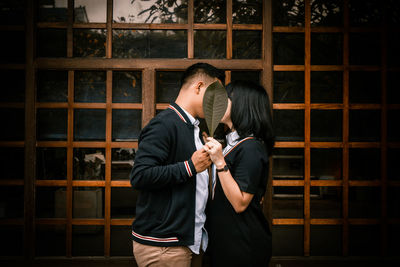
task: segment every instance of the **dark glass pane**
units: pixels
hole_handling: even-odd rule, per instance
[[[74,140],[79,141],[97,141],[95,140],[104,141],[105,139],[106,115],[106,109],[74,109]]]
[[[66,29],[37,29],[37,57],[66,57],[67,50]]]
[[[36,256],[66,256],[66,225],[36,225],[36,236],[41,238],[35,238],[36,244],[35,249],[36,247]]]
[[[38,21],[43,22],[66,22],[67,20],[67,14],[68,0],[51,1],[47,0],[39,0],[38,17]]]
[[[104,180],[105,174],[105,148],[74,148],[73,176],[74,175],[73,179],[80,180]]]
[[[231,81],[242,80],[246,81],[251,81],[255,83],[260,83],[260,72],[258,71],[231,71]]]
[[[130,187],[113,187],[111,190],[111,218],[133,218],[136,214],[136,203],[138,195],[138,191]]]
[[[387,200],[388,216],[388,217],[393,218],[400,218],[400,187],[390,187],[386,190],[388,190]]]
[[[386,49],[387,57],[387,65],[395,67],[399,67],[400,65],[400,53],[399,49],[400,45],[400,33],[398,32],[388,32],[387,37],[387,42],[386,40],[387,46],[387,51]]]
[[[68,109],[37,109],[37,140],[67,140],[67,121]]]
[[[141,72],[131,72],[113,71],[113,78],[112,101],[115,103],[142,103],[142,81]]]
[[[0,75],[0,79],[2,86],[2,94],[0,98],[0,102],[18,102],[20,103],[25,101],[25,72],[22,70],[1,70]]]
[[[75,98],[75,102],[102,102],[102,103],[106,102],[106,73],[101,71],[75,71],[75,78],[74,84],[75,92],[74,96]]]
[[[272,218],[303,218],[304,188],[301,186],[294,187],[292,186],[273,186],[272,210]]]
[[[341,0],[312,0],[311,3],[311,26],[343,26],[343,1]]]
[[[226,1],[224,0],[205,1],[203,0],[194,0],[194,22],[197,23],[226,23]]]
[[[312,180],[342,180],[342,149],[321,149],[311,148],[311,168],[310,172]]]
[[[368,256],[368,257],[380,255],[381,250],[380,245],[381,247],[381,235],[380,237],[381,229],[381,225],[350,225],[349,230],[349,256]]]
[[[275,71],[274,74],[274,98],[273,103],[304,103],[304,72],[286,71]]]
[[[272,1],[273,8],[272,13],[274,14],[273,19],[273,26],[304,26],[305,16],[304,0],[284,0],[282,1]]]
[[[66,188],[56,187],[36,187],[36,205],[35,209],[37,218],[66,218]]]
[[[393,148],[389,148],[387,151],[387,172],[388,180],[400,180],[400,164],[398,164],[398,157],[400,154],[400,149]]]
[[[349,218],[376,218],[380,217],[381,197],[381,187],[349,187]]]
[[[15,108],[13,109],[4,108],[0,108],[0,119],[2,123],[2,129],[0,132],[0,141],[23,141],[25,135],[24,130],[25,132],[25,124],[24,126],[25,118],[24,109]]]
[[[25,23],[24,15],[25,15],[24,9],[25,7],[25,0],[4,0],[0,2],[0,24],[3,25],[24,25]]]
[[[387,250],[389,255],[392,256],[397,257],[398,255],[398,244],[400,237],[400,225],[398,224],[389,224],[388,227],[388,233],[387,238],[388,236],[388,241]]]
[[[111,228],[111,239],[110,256],[132,256],[132,240],[131,235],[132,227],[130,226],[118,226],[112,225]]]
[[[261,54],[262,32],[260,31],[233,31],[233,58],[244,59],[261,59]]]
[[[350,26],[379,26],[381,23],[383,14],[382,5],[380,0],[350,0],[349,4]]]
[[[277,141],[304,141],[304,110],[273,110],[274,124],[274,130]]]
[[[113,148],[112,151],[111,175],[111,179],[114,180],[129,180],[130,178],[130,173],[134,162],[136,151],[134,148]]]
[[[396,109],[392,110],[388,110],[387,117],[387,122],[388,140],[391,141],[396,142],[400,141],[400,111],[399,109]]]
[[[324,186],[312,186],[310,189],[310,206],[311,218],[342,218],[342,187]]]
[[[120,23],[187,23],[187,12],[188,0],[183,0],[163,1],[157,0],[135,1],[118,0],[114,0],[113,11],[113,21]]]
[[[113,30],[113,57],[118,58],[183,58],[187,57],[187,31],[183,30]]]
[[[194,58],[204,58],[221,59],[226,57],[226,31],[220,31],[214,30],[216,31],[206,30],[194,30]]]
[[[157,72],[156,75],[156,102],[159,103],[171,103],[175,101],[175,100],[178,95],[180,88],[180,82],[182,74],[182,72]]]
[[[272,256],[303,256],[304,250],[303,248],[304,244],[304,239],[303,235],[304,233],[302,225],[296,225],[292,226],[286,225],[277,225],[272,227]]]
[[[62,180],[67,178],[67,152],[66,148],[37,148],[37,175],[36,179],[51,180]]]
[[[311,110],[311,141],[321,142],[324,141],[342,141],[342,110]]]
[[[114,109],[112,112],[112,137],[113,141],[122,141],[137,140],[139,136],[141,128],[142,114],[142,110],[130,110]]]
[[[273,64],[278,65],[304,65],[304,34],[273,33],[273,44],[274,48],[273,55]]]
[[[103,215],[104,199],[104,188],[88,187],[73,187],[73,218],[103,218],[104,214]],[[90,228],[90,230],[80,232],[82,235],[86,233],[91,233],[96,229]]]
[[[349,141],[380,141],[380,133],[381,129],[380,124],[380,119],[381,115],[379,110],[350,110],[349,115]]]
[[[94,23],[92,22],[99,23],[105,23],[106,21],[106,16],[107,0],[74,0],[74,21],[80,23]]]
[[[358,71],[356,72],[350,72],[349,77],[349,99],[350,103],[381,103],[381,81],[380,72],[364,72]]]
[[[75,29],[73,32],[73,57],[105,57],[106,37],[106,30],[102,29]]]
[[[381,39],[379,33],[350,33],[349,38],[349,60],[350,64],[355,65],[380,65],[381,61],[381,52],[380,45]]]
[[[72,256],[104,256],[104,226],[100,225],[72,225]]]
[[[65,71],[40,70],[39,69],[37,76],[37,102],[68,102],[68,73],[69,72]]]
[[[24,226],[16,225],[2,225],[0,228],[0,234],[2,238],[0,240],[0,247],[2,248],[0,251],[0,256],[10,257],[11,256],[22,256],[24,252]]]
[[[304,149],[282,148],[275,148],[273,151],[273,167],[272,174],[274,180],[285,180],[289,179],[298,180],[304,180]]]
[[[400,104],[400,89],[399,91],[400,85],[400,72],[387,72],[387,103],[390,104]]]
[[[261,0],[233,0],[232,13],[233,19],[233,23],[236,24],[261,24],[262,22],[262,9],[263,5]]]
[[[343,54],[342,47],[343,49],[343,39],[342,34],[330,33],[311,33],[311,65],[338,65],[342,64]]]
[[[311,71],[311,103],[342,103],[343,85],[343,76],[342,72],[330,71]]]
[[[386,0],[385,3],[386,8],[385,11],[386,20],[389,25],[394,26],[398,26],[400,23],[400,6],[398,0]]]
[[[311,256],[342,256],[342,225],[311,225],[310,234],[310,252]],[[329,242],[326,241],[329,240]]]
[[[0,219],[15,218],[24,218],[24,186],[0,186]]]
[[[2,175],[0,176],[0,180],[12,180],[16,179],[23,180],[24,178],[24,147],[0,147],[0,168],[2,171]]]
[[[0,55],[0,63],[25,63],[25,33],[22,31],[0,31],[0,35],[4,38],[0,44],[0,49],[2,52]]]
[[[376,180],[380,179],[380,167],[381,162],[380,149],[371,149],[349,148],[349,180]]]

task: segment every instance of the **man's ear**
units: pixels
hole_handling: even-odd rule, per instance
[[[200,81],[196,83],[195,90],[196,94],[200,94],[200,91],[201,87],[205,84],[201,81]]]

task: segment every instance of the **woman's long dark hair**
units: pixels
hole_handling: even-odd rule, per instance
[[[266,91],[262,86],[249,81],[234,81],[226,86],[227,93],[232,102],[231,113],[231,118],[233,125],[233,127],[237,132],[241,139],[251,135],[263,142],[269,154],[270,154],[274,144],[274,137],[270,103],[268,95]]]

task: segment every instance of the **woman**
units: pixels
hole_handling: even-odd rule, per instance
[[[207,228],[210,242],[207,250],[209,253],[211,266],[268,266],[271,255],[271,234],[268,223],[263,214],[261,204],[267,185],[269,164],[268,157],[273,146],[273,133],[269,99],[267,94],[263,87],[249,82],[236,81],[227,86],[228,98],[228,108],[221,122],[230,128],[230,133],[226,136],[227,146],[222,150],[221,144],[213,138],[207,138],[207,142],[204,147],[209,154],[213,163],[213,182],[212,199],[209,203],[207,218]]]

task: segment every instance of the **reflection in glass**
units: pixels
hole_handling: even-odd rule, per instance
[[[381,197],[381,187],[349,187],[349,218],[376,218],[380,217]]]
[[[400,5],[398,4],[398,0],[388,0],[386,1],[385,2],[386,7],[385,12],[385,18],[388,24],[392,26],[398,26],[400,23],[400,15],[399,17],[400,11]]]
[[[105,57],[106,37],[106,30],[102,29],[74,29],[73,34],[73,57]]]
[[[3,25],[24,25],[25,23],[24,16],[25,0],[2,0],[0,3],[0,24]]]
[[[321,142],[326,141],[342,141],[342,110],[311,110],[311,141]]]
[[[39,69],[37,76],[37,102],[68,102],[68,72],[66,71],[41,70],[40,70]]]
[[[330,33],[311,33],[311,65],[338,65],[342,64],[343,54],[342,50],[343,46],[343,41],[342,34]]]
[[[342,225],[311,225],[310,234],[310,252],[311,256],[342,256]],[[326,241],[329,240],[329,242]]]
[[[75,102],[102,102],[102,103],[106,102],[106,73],[103,71],[76,71],[74,79],[74,87],[75,91],[74,94]]]
[[[3,39],[0,43],[0,51],[4,51],[0,55],[0,63],[24,63],[26,55],[25,52],[26,51],[25,46],[25,31],[0,31],[0,35],[1,35]]]
[[[330,71],[311,71],[311,103],[341,103],[342,101],[343,76],[342,72]]]
[[[118,58],[183,58],[187,57],[187,31],[183,30],[113,30],[113,57]]]
[[[111,218],[133,218],[136,213],[136,203],[138,195],[138,191],[134,190],[130,187],[113,187],[111,190]]]
[[[103,22],[104,24],[106,21],[106,14],[107,0],[74,0],[74,21],[78,23],[91,23],[95,22],[99,23]]]
[[[272,204],[272,218],[303,218],[304,188],[301,186],[292,187],[294,186],[274,186],[272,190],[273,191]]]
[[[105,141],[106,114],[106,109],[74,109],[74,141]]]
[[[382,5],[380,0],[369,0],[357,1],[353,0],[349,2],[349,10],[350,26],[379,26],[381,23],[383,15]]]
[[[275,65],[300,65],[304,64],[304,34],[282,33],[273,33],[273,44],[274,48],[273,55],[274,56],[273,61]]]
[[[253,1],[245,0],[233,0],[232,7],[233,24],[261,24],[262,22],[262,6],[263,8],[262,0],[251,0]]]
[[[397,88],[400,88],[400,72],[387,72],[387,103],[390,104],[400,104],[400,90]]]
[[[349,180],[380,180],[380,169],[381,165],[380,149],[371,148],[367,149],[359,148],[349,148]]]
[[[400,141],[400,124],[399,126],[400,118],[400,110],[398,109],[394,109],[392,110],[388,110],[387,117],[387,127],[388,141],[392,142],[396,142]]]
[[[73,187],[73,218],[103,218],[104,214],[103,215],[104,199],[104,188],[88,187]],[[91,233],[96,229],[90,229],[86,233]],[[82,231],[82,234],[86,232],[87,231]]]
[[[130,141],[137,140],[139,136],[141,128],[142,114],[142,110],[132,110],[114,109],[112,112],[112,137],[113,141]]]
[[[170,71],[166,72],[157,72],[156,75],[156,102],[159,103],[173,103],[178,95],[180,88],[180,82],[182,74],[182,72],[173,71]]]
[[[393,218],[400,218],[400,187],[388,187],[387,202],[388,213],[388,217]]]
[[[276,141],[304,141],[304,110],[273,110],[274,124],[274,130],[276,138]]]
[[[380,255],[382,241],[381,236],[381,225],[349,225],[349,256],[366,256],[371,257]]]
[[[379,141],[380,139],[381,126],[380,123],[381,117],[380,110],[349,110],[349,140],[358,142],[361,141]]]
[[[398,155],[400,155],[400,149],[398,148],[388,148],[387,151],[387,176],[388,180],[400,180],[400,164],[398,164]]]
[[[25,134],[25,118],[24,109],[14,108],[0,108],[0,119],[2,123],[2,129],[0,132],[0,141],[23,141]]]
[[[24,214],[24,186],[0,186],[0,219],[17,218],[23,218]]]
[[[100,225],[72,225],[72,256],[104,256],[104,226]]]
[[[272,1],[272,6],[273,10],[272,11],[274,15],[273,18],[273,26],[304,26],[305,17],[304,0],[295,1],[293,0],[283,0],[281,1]]]
[[[66,225],[44,225],[36,224],[36,236],[41,238],[35,238],[36,244],[35,246],[36,250],[36,256],[65,256],[66,252]]]
[[[23,103],[25,100],[25,72],[22,70],[1,70],[0,75],[0,79],[2,86],[2,94],[0,100],[0,102],[14,102]]]
[[[247,80],[251,81],[255,83],[260,83],[260,71],[231,71],[231,81],[241,80],[245,81]]]
[[[380,45],[381,39],[379,33],[364,33],[349,33],[349,60],[350,64],[355,65],[380,65],[381,61],[381,52]]]
[[[23,180],[24,178],[24,147],[0,147],[0,169],[2,170],[2,174],[0,176],[0,180],[12,180],[16,179]]]
[[[288,180],[286,179],[303,180],[304,178],[304,149],[282,148],[275,148],[273,151],[273,166],[272,175],[274,180]]]
[[[105,148],[75,148],[74,150],[73,175],[73,179],[78,180],[104,180],[105,174]]]
[[[113,0],[113,21],[120,23],[187,23],[187,12],[188,0],[174,0],[170,1],[150,0],[142,1],[120,0]]]
[[[37,139],[42,141],[49,140],[67,140],[67,121],[68,109],[37,109]]]
[[[36,214],[36,218],[66,218],[66,188],[56,187],[36,187],[36,204],[35,208]]]
[[[304,256],[304,231],[302,225],[277,225],[272,227],[272,255],[277,256]]]
[[[312,186],[310,189],[310,213],[311,218],[342,218],[342,187],[322,186]]]
[[[128,180],[131,178],[129,177],[134,161],[136,152],[134,148],[112,148],[112,152],[111,175],[111,179],[114,180]]]
[[[2,238],[0,240],[0,245],[2,249],[0,251],[0,256],[7,258],[10,258],[10,256],[24,256],[24,225],[2,225],[0,228],[0,234]]]
[[[262,31],[233,31],[233,58],[244,59],[260,59],[261,57]]]
[[[141,72],[131,72],[113,71],[112,102],[117,103],[142,103],[142,81]]]
[[[66,29],[37,29],[37,57],[66,57],[67,49],[67,44]]]
[[[342,180],[342,149],[321,149],[311,148],[311,168],[310,172],[312,180]]]
[[[400,66],[400,52],[398,48],[400,47],[400,34],[397,32],[392,31],[394,32],[389,32],[387,35],[387,42],[386,40],[387,46],[387,65],[390,66],[396,67]],[[399,16],[400,18],[400,14],[399,12]],[[399,3],[398,6],[400,6]]]
[[[221,59],[226,57],[226,31],[210,30],[194,30],[194,57],[197,58]]]
[[[204,1],[206,0],[194,0],[194,22],[197,23],[226,23],[226,1],[224,0]]]
[[[129,226],[111,225],[111,233],[110,235],[111,237],[110,256],[132,256],[132,247],[125,244],[129,244],[132,242],[131,235],[131,230],[132,232],[131,226]]]
[[[274,83],[274,91],[273,98],[274,96],[273,103],[304,103],[304,72],[284,71],[275,71],[273,79]]]
[[[349,99],[350,103],[381,103],[381,81],[380,72],[371,72],[351,71],[349,74]]]
[[[41,22],[66,22],[67,20],[68,14],[68,0],[59,0],[55,1],[43,0],[39,0],[38,3],[39,8],[38,9],[38,21]]]
[[[67,178],[67,152],[66,148],[37,148],[37,152],[36,157],[37,162],[36,165],[37,175],[36,179],[43,180],[62,180]]]
[[[311,26],[343,26],[343,1],[341,0],[328,1],[324,0],[311,0]]]

